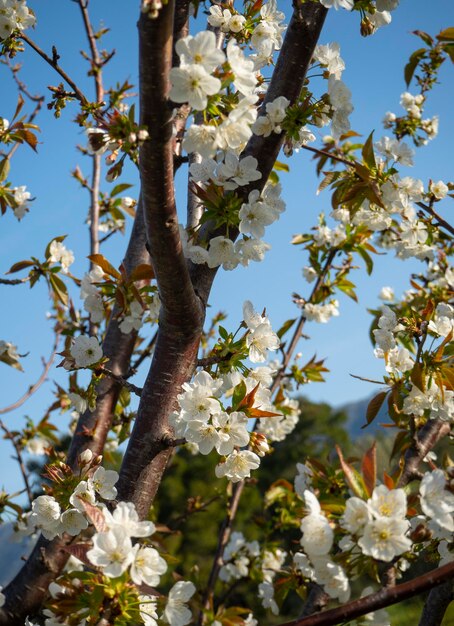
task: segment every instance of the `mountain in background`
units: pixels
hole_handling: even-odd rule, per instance
[[[372,423],[364,428],[363,427],[366,423],[367,408],[371,400],[376,394],[363,399],[342,405],[338,410],[346,413],[348,417],[345,427],[350,436],[354,440],[365,435],[376,435],[378,431],[383,431],[380,424],[389,422],[386,399],[381,407],[376,417]]]

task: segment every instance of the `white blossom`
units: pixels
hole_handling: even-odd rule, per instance
[[[391,517],[380,517],[366,524],[362,537],[358,540],[358,544],[365,555],[371,556],[378,560],[389,562],[410,549],[412,544],[411,540],[405,536],[409,526],[408,521]]]
[[[61,517],[61,521],[62,531],[74,536],[78,535],[80,532],[88,527],[88,523],[85,517],[77,508],[72,508],[67,510],[63,513]]]
[[[195,592],[196,589],[193,583],[188,581],[179,581],[173,586],[169,592],[167,603],[164,611],[163,618],[172,626],[185,626],[192,620],[192,614],[190,610],[186,605]]]
[[[156,528],[153,522],[144,520],[140,521],[138,514],[133,503],[121,501],[118,504],[112,514],[106,507],[103,510],[104,517],[108,528],[113,530],[118,529],[122,531],[127,537],[147,537],[154,533]]]
[[[182,67],[174,68],[170,70],[169,76],[172,86],[169,96],[171,100],[178,103],[183,102],[187,102],[192,107],[197,110],[202,110],[206,108],[208,100],[208,96],[218,93],[221,87],[221,81],[217,78],[211,75],[200,65],[193,64]]]
[[[114,486],[119,479],[119,475],[116,471],[110,470],[106,470],[100,465],[88,482],[99,495],[106,500],[112,500],[116,498],[117,490]]]
[[[151,547],[143,546],[137,544],[133,547],[134,555],[134,559],[132,563],[130,572],[131,578],[136,585],[140,585],[144,583],[149,586],[153,587],[159,584],[161,575],[167,571],[167,563],[159,554],[157,550]]]
[[[97,533],[93,536],[93,548],[87,552],[87,557],[93,565],[102,568],[103,574],[110,578],[115,578],[123,574],[133,561],[134,557],[134,552],[130,537],[121,526],[117,526],[105,532]]]
[[[239,451],[234,450],[226,459],[223,463],[218,464],[215,469],[215,473],[218,478],[224,477],[228,478],[231,482],[238,482],[243,479],[250,477],[250,472],[258,468],[260,464],[260,458],[253,452],[246,450]]]
[[[96,337],[89,337],[86,335],[80,335],[74,339],[70,351],[71,356],[74,358],[75,366],[79,368],[84,368],[94,364],[102,359],[103,355],[102,349]]]

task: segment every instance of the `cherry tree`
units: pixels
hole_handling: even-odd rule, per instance
[[[90,196],[88,269],[82,277],[72,274],[74,255],[57,232],[39,257],[18,259],[0,281],[3,289],[48,289],[55,342],[40,378],[2,415],[22,405],[41,388],[57,355],[61,375],[46,413],[19,430],[2,421],[1,428],[14,447],[30,505],[20,505],[15,494],[2,494],[0,514],[14,523],[17,536],[34,535],[36,544],[20,572],[0,593],[0,624],[170,624],[174,626],[285,623],[278,617],[287,596],[301,599],[291,626],[327,625],[347,622],[388,624],[387,606],[429,590],[420,623],[439,624],[453,596],[454,474],[450,458],[438,459],[433,449],[450,435],[454,404],[452,351],[454,271],[449,263],[454,229],[438,210],[452,196],[453,185],[429,171],[425,181],[399,174],[414,161],[414,150],[437,136],[438,118],[425,117],[424,109],[443,62],[454,59],[454,29],[431,34],[416,30],[419,45],[403,70],[408,90],[400,96],[401,113],[385,113],[383,136],[362,138],[350,127],[351,93],[341,77],[345,66],[338,43],[319,43],[328,11],[348,11],[365,38],[390,22],[399,0],[296,0],[287,16],[275,0],[234,3],[144,0],[138,8],[139,85],[120,82],[106,88],[103,74],[114,53],[100,48],[105,29],[95,30],[86,0],[75,0],[87,36],[87,60],[95,96],[82,91],[54,47],[48,52],[34,41],[40,26],[26,0],[0,0],[0,40],[4,70],[10,71],[18,89],[17,109],[0,118],[0,204],[2,215],[12,212],[24,229],[33,202],[24,171],[22,185],[12,186],[17,149],[39,150],[37,123],[44,100],[57,119],[67,107],[86,136],[82,151],[93,164],[89,177],[78,166],[71,175]],[[305,360],[296,352],[307,322],[326,323],[339,313],[338,294],[357,299],[352,274],[360,262],[371,274],[378,251],[420,261],[401,300],[386,286],[380,294],[383,302],[371,315],[371,333],[375,355],[384,364],[380,390],[369,404],[366,420],[369,425],[384,405],[396,433],[387,471],[378,472],[375,443],[360,459],[347,457],[339,446],[333,459],[306,458],[297,465],[293,484],[278,478],[263,496],[265,509],[284,520],[280,534],[248,537],[234,527],[244,491],[260,470],[261,460],[293,431],[301,415],[294,392],[310,381],[322,381],[326,366],[322,358]],[[332,211],[291,242],[305,250],[307,293],[293,295],[298,316],[273,329],[268,314],[246,299],[240,319],[225,324],[223,315],[207,316],[212,286],[225,272],[263,260],[269,248],[265,231],[284,214],[280,175],[292,154],[304,149],[313,153],[321,193],[330,194]],[[183,450],[217,457],[213,477],[225,494],[225,512],[208,578],[183,579],[178,568],[178,553],[169,555],[164,538],[170,531],[152,510],[168,461]],[[31,95],[15,62],[27,47],[52,69],[58,82],[45,97]],[[120,266],[103,255],[103,243],[125,229],[128,218],[134,221]],[[34,494],[24,457],[31,452],[45,454],[43,491]],[[1,365],[22,369],[22,358],[4,330],[0,348]],[[246,578],[257,601],[249,607],[231,604],[233,586]],[[174,177],[178,169],[187,173],[187,206],[177,213]],[[64,447],[54,417],[72,410],[71,441]],[[126,170],[131,164],[140,174],[139,197],[127,196]],[[320,145],[313,131],[324,126],[327,132]],[[139,370],[146,373],[142,388],[133,381]],[[285,532],[297,533],[297,542],[285,543]],[[413,573],[426,561],[426,573]],[[129,105],[136,91],[140,102]]]

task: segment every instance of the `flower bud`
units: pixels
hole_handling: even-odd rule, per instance
[[[250,444],[252,451],[256,453],[258,456],[263,457],[270,452],[270,448],[266,437],[263,433],[253,432],[252,431],[250,440]]]

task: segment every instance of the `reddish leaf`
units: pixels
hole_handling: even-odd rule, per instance
[[[362,428],[365,428],[374,420],[381,408],[388,392],[389,391],[382,391],[372,398],[368,405],[366,413],[366,424],[363,425]]]
[[[372,445],[366,452],[363,457],[361,470],[365,485],[369,496],[371,496],[376,484],[377,471],[376,448],[376,441]]]
[[[79,543],[81,544],[76,544],[70,545],[63,547],[64,550],[81,561],[83,563],[91,567],[94,565],[88,560],[87,553],[91,547],[89,544],[85,544]]]
[[[337,444],[335,447],[340,460],[341,467],[344,473],[347,482],[350,487],[355,495],[363,499],[368,497],[367,491],[363,480],[360,474],[350,465],[346,462],[340,448]]]
[[[251,417],[259,419],[262,418],[267,417],[282,416],[282,414],[280,413],[276,413],[268,411],[264,411],[257,408],[250,408],[247,412],[248,416]]]
[[[384,471],[383,477],[383,481],[385,485],[389,490],[394,489],[395,483],[393,478],[385,472]]]
[[[108,530],[107,524],[103,514],[100,509],[83,499],[84,498],[79,497],[79,499],[82,504],[88,517],[94,525],[97,532],[104,532]]]
[[[34,266],[34,262],[29,260],[23,260],[12,265],[11,267],[6,274],[9,274],[17,272],[28,267]]]

